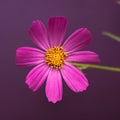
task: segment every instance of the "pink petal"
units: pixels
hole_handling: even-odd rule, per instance
[[[34,43],[39,47],[45,50],[47,50],[49,47],[48,38],[47,31],[44,25],[41,21],[37,20],[35,21],[33,21],[32,25],[29,31],[29,33]]]
[[[91,37],[92,39],[90,32],[86,29],[88,28],[82,28],[75,31],[75,32],[70,35],[63,45],[64,50],[67,52],[74,52],[79,50],[83,48],[91,42]]]
[[[96,53],[89,51],[81,51],[77,52],[74,52],[67,57],[66,60],[67,61],[75,62],[88,63],[100,63],[100,61],[99,57]]]
[[[88,83],[87,79],[82,72],[77,69],[77,68],[72,65],[68,63],[66,63],[62,69],[61,70],[61,71],[63,78],[70,89],[74,91],[75,92],[83,92],[81,91],[86,90],[87,86],[88,88]]]
[[[51,47],[58,46],[60,46],[62,42],[66,31],[66,27],[67,21],[65,17],[53,17],[49,19],[48,26],[48,34]]]
[[[45,80],[48,74],[49,70],[49,66],[48,66],[44,63],[41,64],[33,68],[28,74],[26,78],[26,83],[29,87],[31,89],[34,91],[38,90],[41,86],[42,84]]]
[[[17,49],[16,52],[16,65],[25,66],[31,66],[36,65],[44,61],[45,54],[44,53],[44,52],[38,49],[30,47],[21,47]]]
[[[62,79],[59,71],[54,69],[51,69],[51,71],[49,73],[46,84],[46,95],[48,99],[49,103],[50,102],[56,103],[56,102],[61,100],[62,98]]]

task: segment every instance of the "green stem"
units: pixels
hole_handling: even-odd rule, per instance
[[[87,68],[92,68],[104,70],[112,71],[116,72],[120,72],[120,68],[112,67],[99,65],[89,64],[84,64],[72,62],[70,63],[76,66],[84,69]]]
[[[102,34],[115,40],[119,42],[120,42],[120,37],[111,33],[107,32],[103,32]]]

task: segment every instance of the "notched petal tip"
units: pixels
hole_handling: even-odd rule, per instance
[[[25,82],[28,88],[33,92],[38,91],[36,90],[32,87],[31,87],[30,83],[26,80]]]
[[[16,52],[16,56],[15,60],[16,58],[15,62],[16,60],[16,65],[22,66],[26,66],[26,67],[30,66],[34,66],[39,64],[39,63],[43,62],[45,54],[44,56],[44,52],[36,48],[28,47],[21,47],[17,49]]]
[[[62,80],[60,72],[53,69],[53,70],[50,71],[47,79],[46,86],[46,90],[45,88],[46,92],[46,96],[49,102],[56,103],[56,102],[61,100],[62,98],[62,94],[63,90],[62,85]]]
[[[72,65],[68,63],[67,62],[62,70],[61,68],[61,72],[64,79],[69,88],[75,92],[81,92],[87,89],[88,85],[89,84],[87,79],[82,72],[77,69],[77,68]]]
[[[81,92],[86,91],[89,85],[90,84],[86,84],[86,86],[82,89],[77,92]]]
[[[57,100],[49,100],[48,98],[48,102],[55,103],[53,104],[57,103]]]
[[[41,63],[41,64],[35,67],[30,71],[26,77],[26,81],[25,82],[32,91],[37,91],[41,86],[46,79],[46,78],[48,74],[49,70],[48,66],[47,66],[43,63]]]
[[[50,20],[54,20],[56,19],[65,20],[67,23],[67,18],[63,16],[52,16],[48,19]]]
[[[47,31],[45,26],[41,20],[37,20],[33,21],[31,26],[29,30],[29,34],[35,44],[40,48],[44,50],[47,50],[49,48],[48,37]]]
[[[94,52],[90,51],[77,51],[79,52],[74,52],[68,56],[66,60],[68,61],[82,63],[87,63],[85,64],[89,63],[94,64],[99,64],[100,62],[100,60],[99,55]]]
[[[37,19],[37,20],[32,21],[32,25],[30,26],[42,23],[43,25],[42,21]]]
[[[92,38],[92,36],[90,32],[87,28],[81,28],[79,29],[78,29],[69,36],[63,44],[64,50],[67,52],[72,53],[73,52],[78,51],[86,46],[91,42]]]
[[[89,44],[92,40],[92,35],[88,28],[80,28],[81,30],[80,31],[82,35],[83,33],[85,38],[87,36],[88,37],[89,35],[89,39],[87,41]]]
[[[61,101],[62,99],[62,98],[58,100],[59,99],[56,99],[48,98],[48,102],[50,102],[54,104],[56,104],[56,103]]]
[[[51,17],[48,21],[48,37],[50,42],[50,46],[52,47],[56,46],[60,46],[63,42],[66,31],[66,29],[67,19],[65,17],[59,16],[61,17],[57,16],[55,17]]]
[[[96,64],[100,64],[101,62],[101,60],[98,54],[96,61],[95,65]]]

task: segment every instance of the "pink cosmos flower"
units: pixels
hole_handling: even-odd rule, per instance
[[[99,59],[97,54],[93,52],[89,51],[79,51],[91,42],[91,35],[87,28],[82,28],[78,29],[73,33],[64,41],[65,31],[66,33],[66,27],[67,21],[65,17],[53,17],[49,19],[48,24],[48,30],[40,20],[33,21],[32,25],[29,31],[30,36],[35,44],[40,48],[25,47],[21,47],[16,50],[16,64],[22,66],[35,66],[28,74],[26,78],[26,83],[29,87],[31,89],[34,91],[38,90],[44,82],[46,79],[46,85],[45,90],[48,101],[55,103],[61,100],[62,99],[63,89],[62,84],[62,80],[63,78],[69,88],[75,92],[81,92],[85,90],[88,86],[88,80],[80,70],[72,65],[70,62],[91,63],[99,63]]]

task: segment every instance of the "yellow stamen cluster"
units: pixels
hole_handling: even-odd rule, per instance
[[[56,46],[52,48],[51,48],[46,51],[46,60],[45,60],[48,65],[52,68],[59,69],[61,68],[65,61],[65,57],[67,56],[67,53],[63,51],[63,48],[61,47]]]

